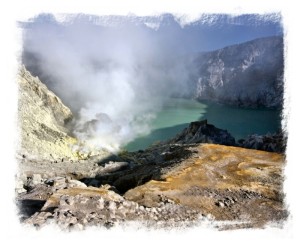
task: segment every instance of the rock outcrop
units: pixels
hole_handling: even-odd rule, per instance
[[[17,80],[19,87],[19,95],[18,118],[20,133],[21,144],[19,150],[19,154],[23,157],[36,157],[40,160],[44,159],[55,160],[65,158],[74,159],[76,156],[71,146],[76,143],[76,139],[68,135],[68,131],[66,128],[66,123],[72,119],[72,114],[69,108],[64,105],[61,100],[42,83],[37,77],[33,77],[23,66],[19,72]]]
[[[234,146],[235,144],[235,139],[231,136],[232,135],[225,130],[224,130],[217,128],[213,125],[207,123],[207,120],[202,120],[204,121],[199,121],[191,122],[188,127],[178,134],[172,139],[168,142],[173,144],[177,143],[180,144],[203,143],[209,143],[225,145]]]
[[[278,132],[273,134],[259,135],[254,134],[252,135],[248,135],[245,139],[241,139],[236,142],[234,137],[227,131],[222,129],[217,128],[213,125],[207,123],[207,119],[202,121],[191,122],[188,127],[181,132],[177,134],[174,138],[166,142],[165,144],[181,144],[204,143],[208,143],[240,147],[265,151],[281,153],[285,153],[286,143],[286,138],[283,132]]]
[[[284,67],[283,56],[283,37],[270,37],[258,39],[237,45],[229,46],[219,50],[199,54],[194,60],[194,66],[195,72],[194,76],[195,84],[195,91],[194,96],[200,100],[207,100],[216,101],[224,104],[228,104],[245,107],[273,107],[277,108],[282,106],[283,98],[283,71]]]

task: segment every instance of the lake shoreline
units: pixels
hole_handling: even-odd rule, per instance
[[[281,131],[281,111],[277,109],[267,108],[242,108],[231,105],[226,105],[215,102],[207,101],[203,101],[181,98],[171,98],[168,102],[158,114],[151,125],[151,130],[149,134],[140,136],[135,139],[124,147],[125,150],[132,151],[142,150],[153,144],[170,139],[189,125],[190,122],[206,119],[211,123],[218,127],[226,130],[237,140],[244,139],[248,136],[255,134],[259,135],[272,134]]]

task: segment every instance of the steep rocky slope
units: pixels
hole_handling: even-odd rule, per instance
[[[23,157],[32,157],[36,156],[40,159],[61,160],[63,158],[68,158],[72,159],[76,156],[72,148],[76,141],[75,138],[70,137],[66,128],[66,123],[72,119],[72,114],[69,108],[66,107],[59,98],[44,85],[37,77],[33,77],[23,66],[20,70],[17,79],[19,86],[19,95],[18,118],[20,133],[21,144],[19,153],[23,155]]]
[[[194,94],[195,98],[218,101],[225,104],[229,104],[247,107],[257,107],[261,106],[268,107],[279,107],[282,105],[283,93],[283,71],[284,67],[283,58],[283,38],[278,36],[262,38],[236,45],[226,47],[222,49],[211,52],[202,53],[196,56],[193,62],[195,72],[194,76],[196,92]]]
[[[40,182],[47,178],[59,175],[64,176],[70,174],[78,174],[83,177],[92,176],[99,170],[101,171],[103,167],[100,168],[96,163],[105,158],[109,158],[110,154],[105,151],[95,150],[91,147],[79,141],[70,135],[66,125],[72,118],[72,114],[69,108],[64,105],[61,100],[42,83],[38,77],[33,77],[23,66],[20,70],[17,79],[19,90],[18,123],[19,127],[20,143],[17,150],[17,158],[19,165],[18,179],[16,189],[17,192],[23,192],[30,188],[31,182]]]

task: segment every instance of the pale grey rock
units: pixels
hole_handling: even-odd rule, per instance
[[[115,212],[115,211],[117,208],[116,203],[112,201],[110,201],[109,204],[108,209],[113,212]]]
[[[127,162],[117,162],[109,161],[108,163],[104,165],[104,168],[101,173],[109,173],[124,169],[125,167],[126,169],[129,165],[129,163]]]
[[[43,182],[43,180],[40,174],[33,174],[32,179],[32,184],[35,185],[39,184]]]
[[[18,153],[25,156],[36,156],[40,159],[60,160],[65,157],[72,158],[76,158],[76,156],[72,150],[71,144],[76,142],[76,140],[68,135],[68,131],[66,128],[66,123],[72,119],[72,114],[69,108],[67,108],[57,96],[52,92],[36,77],[34,77],[22,66],[19,72],[17,80],[18,81],[19,89],[18,119],[20,128],[21,144]]]
[[[104,207],[104,199],[101,197],[100,197],[97,202],[97,209],[98,207],[101,211]]]
[[[77,180],[72,179],[68,180],[68,186],[71,187],[87,187],[87,185],[82,182],[78,180]]]
[[[28,224],[33,225],[37,227],[40,227],[44,225],[48,219],[53,217],[53,215],[51,213],[47,212],[36,212],[32,217],[26,220],[25,219],[25,224]]]
[[[218,201],[220,202],[217,202],[217,206],[221,207],[219,208],[224,208],[225,206],[225,205],[222,201]]]
[[[20,194],[28,191],[24,188],[24,182],[22,180],[18,180],[16,181],[15,190],[17,194]]]

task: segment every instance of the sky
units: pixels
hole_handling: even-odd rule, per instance
[[[275,12],[266,14],[245,14],[241,15],[215,14],[205,14],[195,21],[188,23],[181,19],[171,14],[163,14],[155,16],[138,16],[134,15],[126,16],[119,16],[115,15],[109,16],[104,16],[88,15],[81,13],[77,15],[68,15],[64,17],[63,21],[56,15],[44,13],[30,19],[30,22],[21,22],[21,26],[28,28],[33,30],[32,34],[34,35],[34,29],[39,27],[46,28],[58,28],[64,22],[63,28],[72,28],[72,26],[93,26],[100,29],[110,28],[114,27],[120,30],[124,30],[134,28],[139,29],[151,35],[151,38],[164,38],[169,45],[184,52],[198,52],[215,50],[226,46],[240,43],[262,37],[278,35],[283,35],[282,17],[280,13]]]

